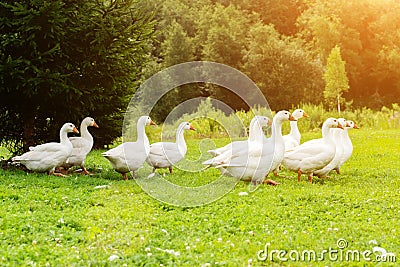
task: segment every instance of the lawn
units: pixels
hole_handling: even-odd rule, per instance
[[[0,170],[0,196],[1,200],[0,219],[0,266],[217,266],[221,265],[228,266],[375,266],[380,252],[373,252],[373,247],[380,247],[394,254],[400,263],[400,143],[400,130],[379,131],[363,129],[350,131],[354,146],[353,156],[342,168],[342,175],[332,174],[326,179],[315,179],[312,185],[305,178],[298,184],[295,173],[282,171],[279,178],[269,177],[281,183],[275,187],[262,185],[255,192],[247,194],[248,184],[240,181],[233,190],[218,200],[210,204],[192,208],[178,207],[162,203],[145,193],[134,180],[123,181],[121,175],[113,171],[107,160],[100,155],[101,151],[92,151],[87,160],[87,168],[94,173],[91,177],[75,174],[65,178],[29,173],[15,169]],[[213,169],[191,172],[175,169],[173,176],[162,170],[166,180],[178,185],[195,186],[205,185],[219,178],[219,172]],[[193,160],[189,165],[205,158],[203,142],[197,140],[189,140],[188,158]],[[306,133],[302,140],[318,137],[320,133]],[[360,252],[360,259],[345,257],[352,253]],[[139,181],[145,181],[144,169],[139,174]],[[380,266],[391,266],[396,264],[385,262]],[[218,146],[228,141],[220,138]],[[315,251],[317,259],[313,260],[311,251]],[[388,255],[386,262],[395,259]]]

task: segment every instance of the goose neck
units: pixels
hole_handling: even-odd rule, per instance
[[[351,142],[348,132],[349,128],[344,128],[342,131],[342,139],[344,142],[348,142],[350,139],[350,143]]]
[[[64,144],[68,144],[66,145],[70,144],[72,145],[69,140],[68,137],[68,133],[62,129],[60,132],[60,143]]]
[[[297,121],[290,121],[290,134],[292,137],[296,137],[295,138],[300,136],[300,133],[298,128]]]
[[[272,133],[271,137],[276,140],[282,140],[283,142],[282,131],[282,123],[281,121],[274,118],[273,120],[272,127]]]
[[[263,141],[264,133],[261,126],[257,121],[253,121],[250,126],[249,133],[249,141],[254,142],[261,142]]]
[[[325,140],[330,143],[334,143],[333,139],[332,138],[332,132],[330,131],[330,127],[326,126],[325,124],[322,128],[322,135]]]
[[[186,143],[184,137],[184,131],[183,127],[179,127],[176,133],[176,144],[177,144],[180,151],[181,153],[182,151],[184,155],[185,154],[187,149]]]
[[[146,146],[150,146],[148,138],[145,132],[145,123],[139,121],[137,125],[137,141],[139,142],[143,142]]]
[[[290,135],[297,134],[299,134],[300,133],[298,128],[297,121],[290,121]]]
[[[89,131],[88,130],[88,126],[84,124],[81,124],[80,129],[81,137],[88,140],[93,140],[93,138]]]

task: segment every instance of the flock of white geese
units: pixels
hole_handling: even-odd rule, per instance
[[[303,110],[297,108],[292,114],[286,110],[278,111],[271,121],[267,116],[255,116],[251,121],[249,128],[249,135],[247,140],[232,142],[223,147],[207,151],[214,157],[202,163],[207,166],[219,169],[222,174],[232,176],[238,179],[251,181],[255,184],[262,183],[269,173],[277,175],[282,164],[286,169],[297,172],[299,183],[302,174],[306,174],[311,183],[313,176],[326,177],[330,171],[334,170],[340,174],[340,168],[351,156],[353,148],[348,132],[349,129],[358,129],[357,125],[352,121],[341,118],[327,118],[322,126],[322,138],[300,143],[301,135],[297,125],[298,120],[309,115]],[[175,142],[159,142],[150,144],[145,131],[145,126],[155,124],[149,116],[141,116],[137,123],[137,142],[126,142],[101,154],[111,163],[116,172],[121,173],[124,179],[128,179],[127,175],[130,171],[134,178],[137,170],[146,162],[153,168],[153,175],[157,168],[168,168],[171,174],[174,165],[185,157],[187,150],[184,134],[184,130],[196,130],[189,122],[182,122],[177,129]],[[12,161],[25,165],[29,170],[63,176],[66,171],[73,166],[80,166],[84,174],[88,174],[84,164],[87,155],[93,147],[93,138],[87,128],[91,126],[98,127],[93,118],[87,117],[82,121],[80,129],[81,137],[68,137],[68,133],[72,132],[79,133],[74,124],[65,122],[60,131],[60,143],[52,142],[30,147],[28,152],[12,158]],[[282,124],[290,120],[290,133],[282,136]],[[262,129],[266,126],[272,126],[272,135],[267,138]]]

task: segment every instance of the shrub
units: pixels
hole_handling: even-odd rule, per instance
[[[202,138],[206,137],[213,138],[225,137],[236,138],[247,136],[248,127],[254,114],[263,115],[271,118],[276,112],[270,110],[264,107],[256,107],[248,111],[241,110],[234,113],[226,114],[220,110],[217,110],[208,98],[200,103],[196,111],[190,114],[185,114],[171,124],[166,124],[149,131],[149,139],[152,141],[160,140],[161,133],[163,140],[169,140],[174,139],[177,127],[183,121],[190,121],[196,128],[198,132],[186,134],[187,138]],[[340,116],[338,115],[337,110],[326,110],[322,104],[317,105],[311,104],[302,104],[298,107],[292,107],[291,111],[297,108],[302,108],[309,114],[309,118],[299,120],[298,124],[301,131],[320,131],[322,124],[328,117],[343,117],[347,119],[352,120],[361,127],[367,129],[377,129],[381,130],[399,128],[400,126],[400,106],[393,103],[391,108],[383,106],[379,112],[366,107],[353,110],[346,110],[342,112]],[[283,126],[283,132],[286,133],[290,131],[290,125],[286,122]],[[268,129],[267,133],[271,134]]]

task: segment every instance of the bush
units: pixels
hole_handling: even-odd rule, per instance
[[[210,100],[206,99],[200,103],[196,111],[190,114],[185,114],[180,118],[171,124],[164,124],[160,127],[148,131],[148,135],[151,142],[159,141],[162,134],[162,140],[172,140],[175,138],[176,130],[179,124],[184,121],[190,121],[198,131],[184,135],[188,138],[218,138],[223,137],[238,138],[247,136],[248,127],[254,114],[263,115],[271,118],[277,112],[271,112],[268,108],[262,107],[256,107],[248,111],[241,110],[234,113],[228,114],[216,109],[212,104]],[[303,108],[310,117],[306,119],[302,119],[298,121],[299,127],[302,131],[320,131],[322,124],[328,117],[343,117],[347,119],[352,120],[359,126],[365,129],[377,129],[381,130],[399,128],[400,126],[400,106],[394,103],[391,108],[384,107],[379,111],[375,111],[368,108],[361,108],[343,111],[339,116],[336,110],[326,110],[322,104],[317,105],[311,104],[301,104],[300,107],[293,107],[290,112],[297,108]],[[286,122],[283,126],[283,132],[286,133],[290,131],[290,125]],[[267,130],[267,134],[270,134],[270,130]]]

